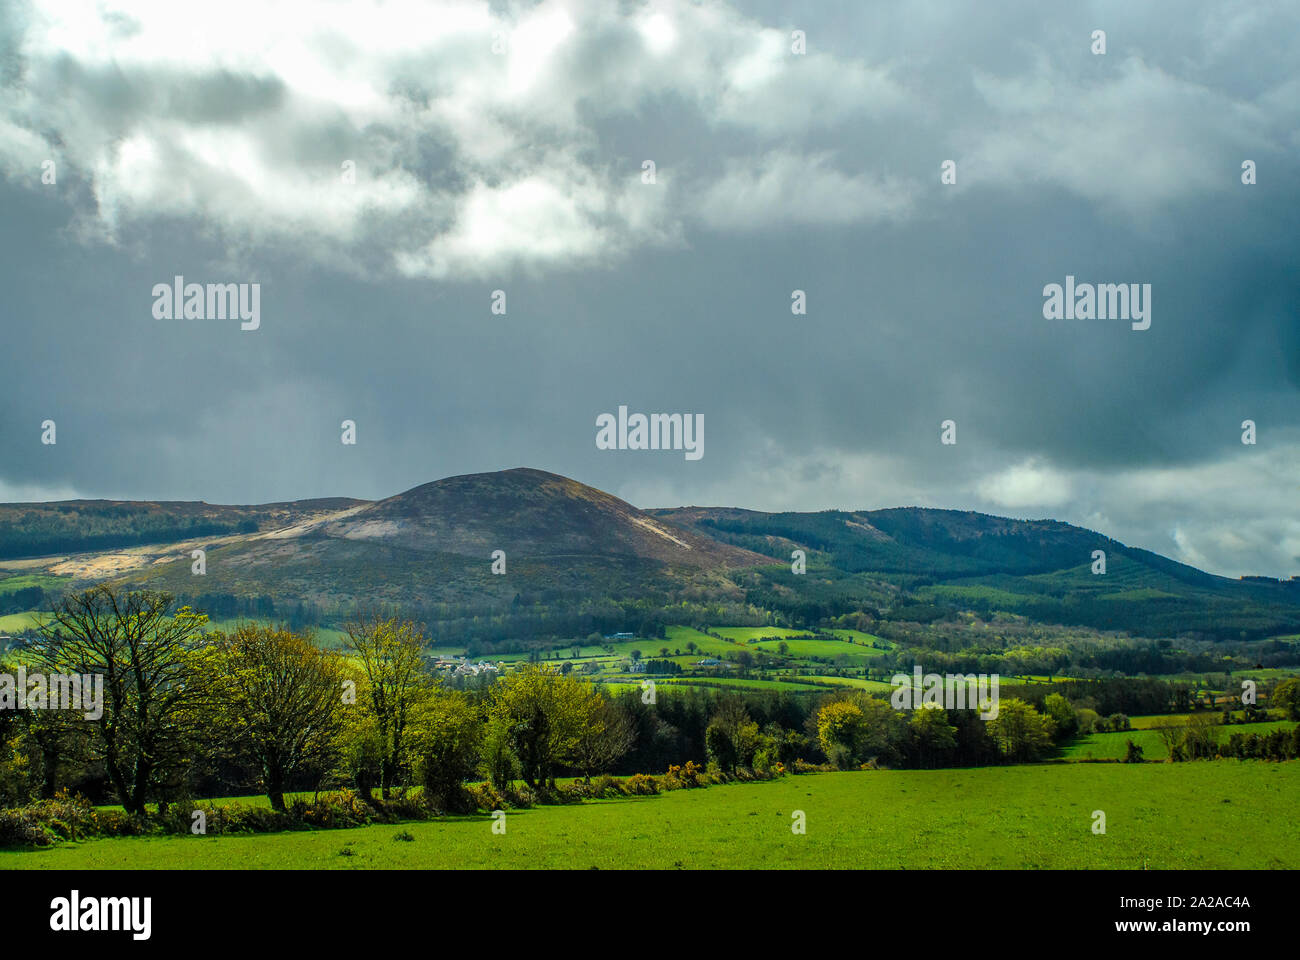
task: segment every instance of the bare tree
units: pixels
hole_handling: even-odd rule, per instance
[[[194,751],[188,749],[201,732],[199,711],[209,698],[211,673],[202,668],[201,638],[208,618],[185,607],[174,611],[171,595],[152,591],[117,592],[106,584],[64,597],[37,628],[39,638],[29,651],[34,663],[54,673],[104,676],[104,714],[92,723],[99,754],[114,789],[128,813],[144,814],[147,800],[159,798],[159,789],[182,773]]]
[[[606,770],[630,750],[635,741],[636,729],[628,715],[611,702],[602,698],[591,719],[577,740],[575,751],[575,758],[580,769],[584,771],[585,778],[589,781],[592,773]]]

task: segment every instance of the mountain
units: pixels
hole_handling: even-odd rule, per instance
[[[1154,637],[1200,634],[1213,638],[1238,639],[1294,630],[1300,623],[1300,580],[1263,582],[1222,578],[1077,526],[1053,520],[1018,520],[965,511],[918,508],[808,513],[764,513],[726,508],[692,508],[651,510],[658,518],[751,550],[787,557],[794,548],[808,551],[811,572],[815,565],[888,582],[905,591],[919,619],[942,610],[970,610],[983,614],[1001,611],[1023,615],[1039,622],[1121,630]],[[1105,573],[1094,573],[1094,550],[1105,554]]]
[[[661,623],[745,623],[771,616],[803,626],[859,611],[874,619],[933,624],[969,611],[985,616],[1004,611],[1042,623],[1096,627],[1153,637],[1196,635],[1211,639],[1254,637],[1300,631],[1300,584],[1227,580],[1057,520],[1019,520],[963,511],[905,508],[880,510],[768,513],[725,507],[642,510],[578,481],[537,470],[522,468],[442,479],[376,502],[340,498],[254,506],[93,501],[0,505],[0,573],[29,592],[40,583],[49,592],[99,580],[165,589],[217,617],[282,617],[301,623],[336,624],[362,610],[381,609],[423,619],[435,637],[493,641],[524,636],[584,636],[592,630],[652,630]],[[799,576],[790,570],[793,550],[806,552],[809,571]],[[206,573],[192,572],[192,550],[205,550]],[[1105,551],[1106,573],[1092,573],[1093,553]],[[492,572],[494,550],[505,553],[505,575]],[[59,555],[6,561],[48,547]]]
[[[212,536],[55,559],[45,570],[77,582],[110,579],[121,584],[167,590],[216,617],[273,616],[335,624],[360,611],[389,610],[439,623],[433,633],[480,632],[484,635],[622,628],[631,619],[641,626],[647,613],[691,596],[740,602],[743,592],[728,579],[728,571],[771,562],[768,558],[664,522],[607,493],[555,474],[525,468],[441,479],[380,501],[321,501],[280,512],[248,507],[241,522],[257,519],[258,529],[229,532],[228,524]],[[193,574],[191,550],[204,549],[205,574]],[[505,552],[505,575],[492,573],[493,553]]]

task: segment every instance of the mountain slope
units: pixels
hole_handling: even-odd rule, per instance
[[[749,623],[773,615],[802,626],[853,613],[906,623],[944,621],[969,610],[985,617],[1003,611],[1044,623],[1124,630],[1142,636],[1235,639],[1300,631],[1300,581],[1285,584],[1230,581],[1057,520],[1018,520],[964,511],[906,508],[884,510],[765,513],[734,508],[639,509],[609,494],[556,474],[522,468],[447,478],[375,502],[340,499],[245,507],[216,507],[205,504],[83,502],[0,506],[0,572],[63,576],[67,585],[104,580],[165,589],[217,617],[252,615],[334,625],[361,610],[378,608],[424,620],[438,637],[572,636],[667,623]],[[69,555],[6,562],[35,543],[56,541]],[[808,574],[791,572],[791,553],[799,548],[808,554]],[[192,550],[206,551],[206,573],[192,572]],[[1106,573],[1091,570],[1095,550],[1106,552]],[[505,553],[505,574],[491,571],[494,551]],[[94,549],[113,537],[132,545],[108,551]],[[171,534],[172,542],[145,542]]]
[[[749,549],[784,556],[797,547],[809,551],[810,559],[837,570],[865,574],[907,590],[913,603],[946,609],[1017,613],[1042,622],[1125,630],[1148,636],[1195,634],[1232,639],[1294,629],[1300,622],[1300,581],[1270,584],[1222,578],[1076,526],[1053,520],[1017,520],[967,511],[909,508],[849,512],[773,513],[696,507],[653,511],[656,516]],[[1094,550],[1105,553],[1106,573],[1093,573]]]
[[[524,468],[443,479],[379,501],[354,506],[276,530],[227,539],[207,551],[205,576],[192,576],[188,552],[178,552],[127,572],[121,582],[165,589],[218,613],[257,612],[241,601],[256,596],[262,608],[294,610],[300,602],[333,621],[362,609],[383,608],[432,619],[460,620],[533,614],[567,616],[576,609],[602,607],[614,623],[622,623],[621,609],[634,606],[661,607],[689,594],[738,601],[741,591],[726,577],[729,570],[770,562],[767,558],[659,520],[604,492],[554,474]],[[493,552],[505,552],[505,575],[492,573]]]

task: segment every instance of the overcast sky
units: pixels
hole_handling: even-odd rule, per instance
[[[257,502],[337,495],[377,498],[450,475],[528,465],[572,476],[644,506],[734,505],[773,510],[929,505],[1071,521],[1224,575],[1300,573],[1300,71],[1300,7],[1293,2],[938,3],[410,2],[160,4],[19,0],[0,5],[0,312],[0,501],[89,497]],[[1070,275],[1082,283],[1151,283],[1151,329],[1135,332],[1127,320],[1044,320],[1043,288]],[[704,453],[596,450],[596,417],[623,404],[633,412],[704,414]],[[260,329],[243,332],[237,319],[155,319],[153,286],[185,282],[260,283]],[[357,422],[357,444],[340,443],[342,420]],[[940,423],[955,420],[957,444],[940,444]],[[807,292],[807,315],[791,314],[793,290]],[[491,313],[492,290],[506,291],[506,315]],[[57,443],[40,443],[45,419],[56,421]],[[940,182],[943,161],[956,162],[956,185]],[[1257,444],[1241,443],[1245,419],[1257,423]],[[1093,54],[1093,30],[1105,30],[1106,54]],[[1257,184],[1242,184],[1244,160],[1255,162]],[[792,31],[805,31],[806,54],[792,52]]]

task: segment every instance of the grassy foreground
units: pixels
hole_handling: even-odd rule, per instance
[[[118,838],[65,844],[40,851],[0,851],[0,869],[191,868],[381,869],[386,868],[1018,868],[1300,868],[1300,835],[1294,826],[1300,780],[1300,763],[1220,761],[1174,764],[1067,764],[954,770],[858,772],[791,776],[773,782],[717,786],[660,795],[508,812],[504,836],[492,833],[492,820],[485,816],[341,830],[219,837]],[[808,832],[801,836],[791,832],[792,810],[805,812]],[[1107,834],[1092,833],[1094,810],[1105,811]]]

